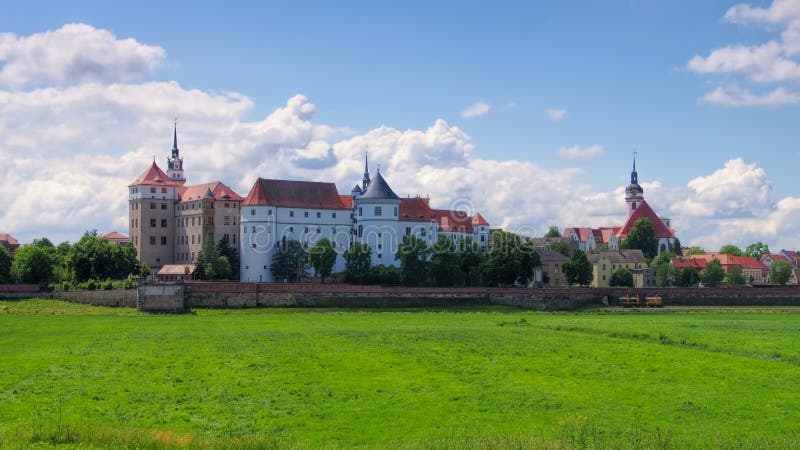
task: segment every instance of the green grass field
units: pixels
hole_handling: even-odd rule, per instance
[[[800,308],[633,311],[592,310],[575,313],[541,313],[511,309],[385,310],[281,309],[197,311],[181,315],[140,314],[133,310],[103,308],[40,300],[0,303],[0,447],[120,448],[323,448],[800,448]]]

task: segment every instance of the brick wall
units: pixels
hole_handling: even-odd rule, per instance
[[[36,297],[62,300],[98,306],[127,307],[136,307],[137,299],[137,294],[136,289],[115,289],[113,290],[95,290],[91,291],[85,290],[63,291],[55,291],[36,295]]]
[[[35,284],[0,284],[0,293],[38,293],[40,290],[40,286]]]

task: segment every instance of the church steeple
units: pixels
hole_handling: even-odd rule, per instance
[[[183,161],[180,156],[177,141],[177,118],[175,121],[173,135],[173,147],[171,153],[171,158],[168,159],[167,164],[168,169],[167,174],[172,180],[180,182],[185,182],[183,167]]]
[[[637,152],[634,150],[633,161],[633,166],[630,179],[630,183],[626,188],[626,202],[628,205],[628,215],[631,216],[638,206],[644,201],[643,196],[643,190],[638,181],[638,173],[636,167],[636,158]]]
[[[371,181],[370,178],[368,166],[368,154],[369,153],[365,152],[365,164],[363,177],[362,182],[362,190],[365,192]]]
[[[633,168],[631,174],[631,184],[638,184],[638,174],[636,168],[636,156],[637,152],[635,151],[634,150],[633,157]]]

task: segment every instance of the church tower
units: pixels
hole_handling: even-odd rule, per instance
[[[626,198],[625,200],[627,204],[628,218],[632,215],[644,200],[643,197],[643,189],[638,183],[638,174],[636,168],[636,152],[634,152],[633,167],[631,174],[630,184],[626,188]]]
[[[175,123],[173,145],[171,156],[167,161],[168,168],[167,173],[170,178],[177,183],[184,184],[186,180],[185,180],[183,168],[183,161],[179,154],[179,151],[177,143],[177,123]]]
[[[368,167],[368,155],[369,154],[365,153],[365,165],[363,177],[362,182],[362,186],[361,190],[366,191],[370,183],[370,177]]]

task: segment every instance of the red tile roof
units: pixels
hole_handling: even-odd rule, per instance
[[[184,202],[192,200],[197,200],[202,198],[209,189],[216,200],[222,200],[241,201],[244,199],[229,187],[220,181],[215,182],[208,183],[192,186],[182,186],[179,190],[179,195],[180,201]]]
[[[189,274],[193,273],[195,269],[195,264],[169,264],[164,266],[158,271],[157,275],[182,275],[186,274],[186,268],[189,267]]]
[[[325,209],[348,209],[337,192],[335,184],[322,182],[295,181],[267,179],[259,178],[254,184],[249,193],[242,203],[243,206],[270,206]]]
[[[436,213],[428,206],[427,199],[418,197],[414,198],[402,198],[399,207],[399,221],[407,221],[424,222],[437,219]]]
[[[112,231],[101,236],[101,238],[112,240],[113,239],[117,240],[121,240],[128,239],[128,237],[119,233],[115,231]]]
[[[781,260],[789,263],[791,262],[785,255],[781,254],[766,254],[762,255],[761,260],[763,263],[769,257],[772,261],[776,261]]]
[[[672,264],[679,269],[683,269],[687,267],[693,268],[699,272],[703,270],[709,260],[703,258],[687,257],[678,257],[671,260]]]
[[[472,234],[473,230],[471,217],[467,215],[465,211],[449,210],[440,210],[432,210],[438,221],[439,225],[439,231],[450,232],[455,232]]]
[[[155,184],[158,185],[178,185],[180,184],[169,178],[167,174],[162,171],[154,161],[150,167],[146,170],[131,184],[128,186],[149,185]]]
[[[569,238],[572,231],[574,230],[579,239],[580,242],[587,242],[591,233],[592,235],[592,229],[589,227],[571,227],[565,229],[563,237]]]
[[[0,233],[0,244],[6,247],[9,252],[12,252],[19,248],[19,243],[17,239],[13,238],[10,234]]]
[[[472,224],[476,226],[488,226],[490,225],[483,217],[480,213],[476,213],[472,218]]]
[[[345,207],[348,209],[352,209],[353,207],[353,200],[352,195],[339,195],[340,199]]]
[[[702,261],[702,267],[713,259],[717,259],[725,271],[727,271],[729,267],[737,265],[748,270],[760,270],[765,271],[769,269],[762,261],[750,256],[737,256],[726,254],[722,254],[711,252],[707,252],[709,253],[694,255],[691,257],[679,258],[675,258],[672,260],[674,265],[678,266],[674,261],[679,260],[688,261],[686,260]]]
[[[654,229],[656,238],[674,238],[674,234],[656,214],[644,199],[642,202],[628,219],[621,229],[617,233],[617,238],[623,238],[629,233],[634,223],[641,218],[645,218],[649,220]]]

